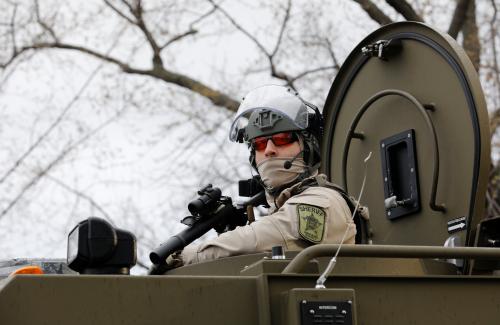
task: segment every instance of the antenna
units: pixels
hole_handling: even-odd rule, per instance
[[[336,264],[337,257],[350,227],[347,227],[342,238],[341,242],[340,242],[335,254],[330,261],[324,272],[321,275],[316,282],[315,289],[324,289],[326,288],[324,284],[326,281],[328,276],[333,270]],[[356,212],[359,206],[359,203],[363,193],[367,175],[367,161],[371,158],[372,152],[370,151],[368,155],[364,160],[364,175],[362,184],[355,208],[352,213],[351,220],[353,219]]]

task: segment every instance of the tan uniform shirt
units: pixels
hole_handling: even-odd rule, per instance
[[[324,187],[309,187],[303,192],[288,199],[283,206],[273,213],[247,226],[239,227],[232,231],[226,232],[215,238],[198,245],[190,244],[180,253],[184,264],[188,264],[230,256],[268,251],[275,246],[283,246],[284,250],[300,250],[312,244],[319,243],[335,244],[340,242],[347,228],[346,238],[344,242],[348,244],[354,244],[355,240],[356,228],[351,218],[351,213],[345,201],[337,191]]]

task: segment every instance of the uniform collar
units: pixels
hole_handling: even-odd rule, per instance
[[[270,206],[269,211],[270,214],[273,213],[284,205],[287,200],[291,197],[305,190],[308,186],[303,184],[309,184],[313,180],[315,180],[318,175],[318,173],[316,170],[313,175],[299,182],[294,184],[291,186],[282,190],[278,196],[276,197],[272,195],[266,191],[266,200]]]

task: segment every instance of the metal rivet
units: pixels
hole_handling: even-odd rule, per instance
[[[352,304],[352,301],[350,300],[347,301],[348,304]]]
[[[388,180],[387,176],[386,178],[385,176],[384,181],[387,182]]]
[[[410,170],[412,174],[414,172],[414,168],[412,168]]]
[[[312,309],[310,309],[309,312],[311,314],[315,314],[315,311]]]
[[[347,311],[346,310],[342,310],[341,313],[345,315],[346,313],[347,315]]]
[[[390,210],[387,214],[389,217],[391,214]]]
[[[411,134],[408,134],[408,138],[411,138]]]
[[[306,304],[308,302],[306,300],[302,300],[302,304]]]
[[[383,143],[381,145],[383,149],[385,146],[385,144]]]

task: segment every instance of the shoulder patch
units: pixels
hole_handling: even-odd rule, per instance
[[[299,204],[296,206],[299,225],[298,229],[300,236],[304,239],[313,243],[320,243],[323,239],[325,224],[325,219],[326,213],[322,208],[315,206],[307,204]]]

